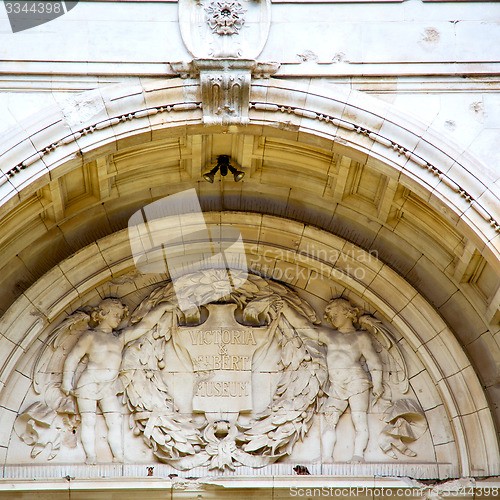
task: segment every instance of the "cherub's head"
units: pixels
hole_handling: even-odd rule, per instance
[[[122,304],[120,300],[113,298],[107,298],[102,300],[92,314],[92,319],[99,324],[105,323],[115,330],[128,313],[128,307]]]
[[[356,307],[351,305],[349,301],[339,298],[331,301],[325,309],[325,318],[329,320],[333,327],[338,328],[346,325],[351,327],[361,311]]]

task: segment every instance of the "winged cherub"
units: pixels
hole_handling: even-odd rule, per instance
[[[97,309],[92,312],[92,320],[98,325],[84,331],[64,361],[61,389],[65,395],[72,395],[76,398],[81,418],[81,440],[87,457],[86,462],[94,465],[97,460],[95,446],[96,409],[98,405],[102,412],[108,429],[107,439],[115,462],[123,461],[123,449],[121,437],[122,427],[121,405],[116,395],[124,390],[119,386],[118,378],[122,359],[122,354],[125,346],[150,331],[153,326],[159,322],[162,316],[171,305],[164,303],[158,305],[147,314],[140,322],[120,330],[116,330],[128,313],[128,308],[117,299],[108,298],[101,301]],[[73,379],[84,356],[87,360],[86,366],[75,382]]]
[[[344,299],[337,298],[331,301],[325,309],[325,319],[334,327],[314,327],[292,309],[284,305],[288,309],[282,312],[292,326],[296,328],[298,332],[323,343],[327,346],[327,363],[330,383],[327,400],[323,410],[325,426],[321,439],[322,448],[321,457],[323,461],[331,461],[336,441],[336,425],[349,406],[355,431],[354,450],[352,462],[364,462],[364,452],[368,443],[369,435],[367,415],[370,397],[370,388],[374,398],[374,403],[384,394],[383,379],[383,364],[373,345],[371,336],[366,330],[357,330],[353,323],[360,311]],[[367,367],[368,373],[363,366]]]

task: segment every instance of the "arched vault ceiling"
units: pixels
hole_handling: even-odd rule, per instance
[[[34,153],[48,165],[32,176],[29,164],[9,181],[19,193],[3,204],[0,210],[0,241],[2,284],[0,295],[0,309],[4,312],[20,294],[51,268],[78,250],[102,237],[126,227],[130,216],[146,204],[184,189],[196,187],[203,210],[234,212],[234,225],[238,224],[237,212],[256,212],[294,220],[304,226],[316,226],[373,252],[415,288],[438,310],[470,357],[500,422],[500,334],[498,305],[500,301],[500,262],[489,244],[500,238],[494,231],[483,238],[471,218],[460,217],[460,193],[448,204],[424,182],[417,182],[410,169],[396,169],[397,156],[385,159],[375,149],[369,155],[363,145],[366,137],[355,132],[359,147],[340,137],[335,139],[296,125],[297,115],[287,111],[272,119],[263,110],[261,118],[244,127],[202,127],[198,110],[196,106],[191,110],[181,111],[180,126],[162,123],[155,128],[151,119],[146,130],[130,126],[125,113],[122,134],[90,143],[84,134],[68,147],[75,148],[69,152],[62,147],[49,154]],[[246,172],[243,182],[235,183],[229,176],[212,184],[201,181],[201,173],[221,154],[230,155]],[[55,118],[45,117],[46,122],[32,124],[31,148],[34,152],[52,142],[47,130]],[[277,228],[275,241],[283,248],[296,250],[300,242],[297,237]],[[258,241],[264,226],[256,226],[244,236],[248,242]],[[197,100],[196,87],[191,93],[184,87],[185,100]],[[107,106],[107,117],[127,112],[111,110],[117,99]],[[10,158],[25,156],[8,152],[4,157],[8,171]],[[272,96],[262,97],[257,90],[253,98],[270,101]],[[135,111],[144,105],[142,101],[130,105]],[[343,119],[361,119],[356,117],[344,112]],[[70,125],[74,129],[84,125]]]

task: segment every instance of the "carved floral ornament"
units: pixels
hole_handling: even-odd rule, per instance
[[[205,7],[205,11],[207,15],[207,22],[213,32],[219,35],[232,35],[237,34],[245,22],[243,15],[245,10],[240,2],[236,1],[214,1]]]
[[[194,295],[206,305],[181,312],[171,281],[155,289],[130,314],[118,298],[106,298],[96,307],[83,308],[70,315],[54,329],[38,353],[33,369],[33,389],[36,397],[29,401],[14,425],[17,433],[30,448],[33,459],[43,452],[49,460],[55,458],[62,448],[75,448],[79,438],[89,464],[98,461],[95,446],[96,411],[100,408],[108,428],[107,440],[115,462],[128,461],[122,446],[122,413],[128,414],[129,434],[142,438],[142,446],[150,449],[156,459],[183,471],[202,466],[222,470],[240,466],[261,467],[283,459],[292,454],[297,443],[306,439],[314,423],[321,422],[321,458],[323,462],[335,462],[336,426],[349,407],[355,427],[352,461],[362,462],[369,440],[376,443],[381,462],[387,456],[397,460],[403,455],[414,457],[417,453],[409,447],[427,431],[425,416],[417,401],[411,398],[405,361],[394,336],[377,319],[340,298],[332,300],[324,311],[329,324],[322,324],[310,304],[286,286],[259,276],[233,273],[233,291],[221,299],[219,284],[226,281],[220,271],[212,269],[185,275],[175,285],[188,297]],[[270,377],[272,390],[267,401],[261,390],[256,398],[255,376]],[[182,378],[185,384],[178,388],[173,382]]]

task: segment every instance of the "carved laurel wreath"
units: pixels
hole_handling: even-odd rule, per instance
[[[189,469],[196,466],[207,465],[211,468],[233,468],[237,465],[264,466],[291,452],[296,441],[303,438],[309,429],[320,398],[324,393],[329,378],[324,353],[319,345],[307,339],[302,339],[280,314],[278,304],[283,301],[314,323],[318,321],[313,309],[287,287],[254,275],[245,276],[232,273],[234,288],[230,294],[220,300],[220,284],[224,277],[219,270],[207,270],[183,277],[182,286],[176,286],[187,296],[203,297],[203,303],[209,303],[213,297],[226,303],[235,303],[242,309],[244,321],[250,325],[268,324],[270,340],[276,334],[281,351],[282,375],[271,403],[255,420],[245,427],[239,424],[240,433],[234,428],[222,439],[216,437],[210,425],[201,431],[188,419],[177,412],[170,396],[153,362],[162,363],[164,344],[170,337],[169,332],[156,330],[140,340],[139,359],[133,353],[134,346],[124,356],[123,380],[125,389],[124,398],[131,412],[131,423],[136,434],[141,434],[158,459],[180,469]],[[133,322],[139,321],[156,304],[174,299],[173,284],[155,290],[138,306],[132,318]],[[173,327],[178,320],[195,322],[202,311],[196,308],[189,313],[189,318],[178,309]],[[135,388],[143,387],[148,379],[148,369],[151,374],[148,394],[139,393]],[[137,362],[142,364],[142,370],[138,370]]]

